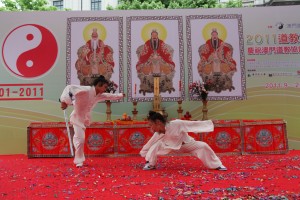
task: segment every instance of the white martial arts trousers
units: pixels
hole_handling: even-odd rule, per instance
[[[75,152],[74,163],[75,164],[83,163],[85,160],[84,150],[85,136],[85,129],[79,126],[75,125],[73,125],[74,131],[73,143],[75,148]]]
[[[162,141],[158,141],[151,146],[145,156],[146,161],[149,161],[150,165],[151,165],[155,166],[157,162],[157,156],[160,155],[165,155],[172,152],[173,153],[188,153],[196,157],[201,160],[206,167],[210,169],[215,169],[222,165],[221,161],[207,143],[199,141],[192,140],[191,142],[183,144],[179,150],[172,150],[163,148],[163,144]]]

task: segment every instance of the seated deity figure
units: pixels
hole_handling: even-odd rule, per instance
[[[235,61],[232,56],[233,54],[233,49],[232,45],[228,44],[218,37],[218,31],[214,28],[211,33],[211,39],[207,40],[205,44],[201,45],[198,50],[200,58],[198,65],[198,70],[199,74],[204,82],[210,85],[210,90],[219,93],[223,91],[228,89],[230,91],[234,89],[234,87],[232,84],[232,78],[234,74],[237,70]]]
[[[173,61],[173,55],[174,49],[158,37],[158,33],[156,30],[152,30],[150,39],[148,40],[142,45],[138,47],[136,52],[138,57],[138,61],[136,67],[137,73],[141,83],[140,86],[140,91],[144,94],[148,92],[153,94],[153,76],[160,76],[162,80],[168,79],[171,83],[174,76],[175,70],[175,64]],[[164,92],[168,91],[170,93],[175,90],[172,84],[166,84],[165,85],[166,81],[160,81],[160,91]]]
[[[90,40],[87,41],[86,44],[80,47],[77,52],[78,58],[75,64],[75,67],[77,71],[78,78],[81,85],[90,85],[96,77],[102,75],[108,80],[111,78],[115,64],[113,58],[113,49],[109,46],[104,44],[104,43],[99,37],[97,28],[93,28]]]

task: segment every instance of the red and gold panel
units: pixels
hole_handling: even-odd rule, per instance
[[[280,154],[288,152],[288,145],[286,129],[286,123],[282,120],[261,120],[255,121],[247,120],[243,120],[244,145],[243,146],[243,154]]]
[[[152,136],[153,134],[149,127],[142,127],[140,128],[122,128],[117,130],[117,153],[120,154],[139,154],[139,153],[142,148],[148,141]]]
[[[217,127],[225,127],[223,126],[228,127],[235,127],[240,126],[241,122],[240,120],[213,120],[214,126]]]
[[[118,127],[122,127],[122,125],[128,126],[131,127],[129,126],[133,127],[139,125],[143,126],[147,126],[148,125],[148,121],[144,121],[128,120],[116,120],[114,121],[115,123]]]
[[[99,156],[103,155],[114,154],[114,146],[115,142],[114,133],[114,129],[112,128],[87,128],[85,132],[85,146],[84,151],[86,156]]]
[[[242,144],[242,136],[241,132],[240,121],[238,120],[217,120],[213,121],[215,127],[213,132],[202,133],[202,138],[201,140],[205,142],[217,153],[239,154],[241,154]]]
[[[205,141],[216,153],[235,154],[268,154],[273,153],[279,154],[288,152],[288,147],[286,127],[286,123],[281,119],[276,119],[272,120],[213,120],[215,128],[213,132],[201,133],[188,133],[197,141]],[[115,122],[96,122],[87,127],[85,134],[85,152],[86,156],[110,156],[139,154],[140,150],[153,135],[149,127],[147,122],[143,121],[139,122],[131,121],[117,121]],[[28,143],[28,157],[71,157],[67,130],[64,122],[39,122],[35,123],[31,123],[27,129]],[[73,129],[70,125],[71,137],[73,137]]]
[[[27,130],[28,143],[28,147],[27,151],[28,157],[71,157],[68,134],[66,127],[64,123],[31,123]],[[73,135],[73,130],[70,126],[71,138]]]

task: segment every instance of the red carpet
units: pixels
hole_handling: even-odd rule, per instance
[[[270,155],[222,156],[221,160],[229,170],[224,172],[206,169],[199,160],[188,156],[172,156],[160,157],[157,169],[152,171],[142,171],[144,161],[142,157],[109,158],[87,158],[86,166],[80,169],[74,167],[71,158],[40,158],[28,159],[26,155],[16,155],[0,156],[0,199],[31,199],[145,199],[235,199],[300,199],[300,150],[294,150],[285,155]]]

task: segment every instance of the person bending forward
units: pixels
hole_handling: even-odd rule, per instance
[[[145,144],[140,152],[141,157],[145,157],[146,163],[143,169],[148,170],[155,169],[156,164],[158,155],[165,155],[172,152],[181,153],[189,153],[196,157],[200,159],[207,168],[211,169],[215,169],[224,171],[228,169],[223,165],[221,161],[207,143],[199,141],[195,141],[192,137],[188,135],[188,132],[210,132],[214,130],[214,126],[211,120],[202,121],[198,121],[174,120],[167,123],[164,117],[158,112],[150,111],[148,117],[148,121],[150,127],[154,133],[150,140]]]
[[[85,132],[86,126],[90,126],[91,116],[91,112],[98,102],[108,100],[117,100],[125,97],[125,94],[118,94],[104,93],[107,89],[109,83],[103,76],[99,76],[94,82],[92,86],[84,86],[70,85],[66,86],[62,93],[60,98],[61,104],[61,109],[65,110],[68,106],[73,104],[74,109],[70,116],[70,123],[73,125],[74,131],[73,143],[75,148],[75,153],[74,164],[78,167],[82,167],[85,160],[84,150],[85,136]]]

